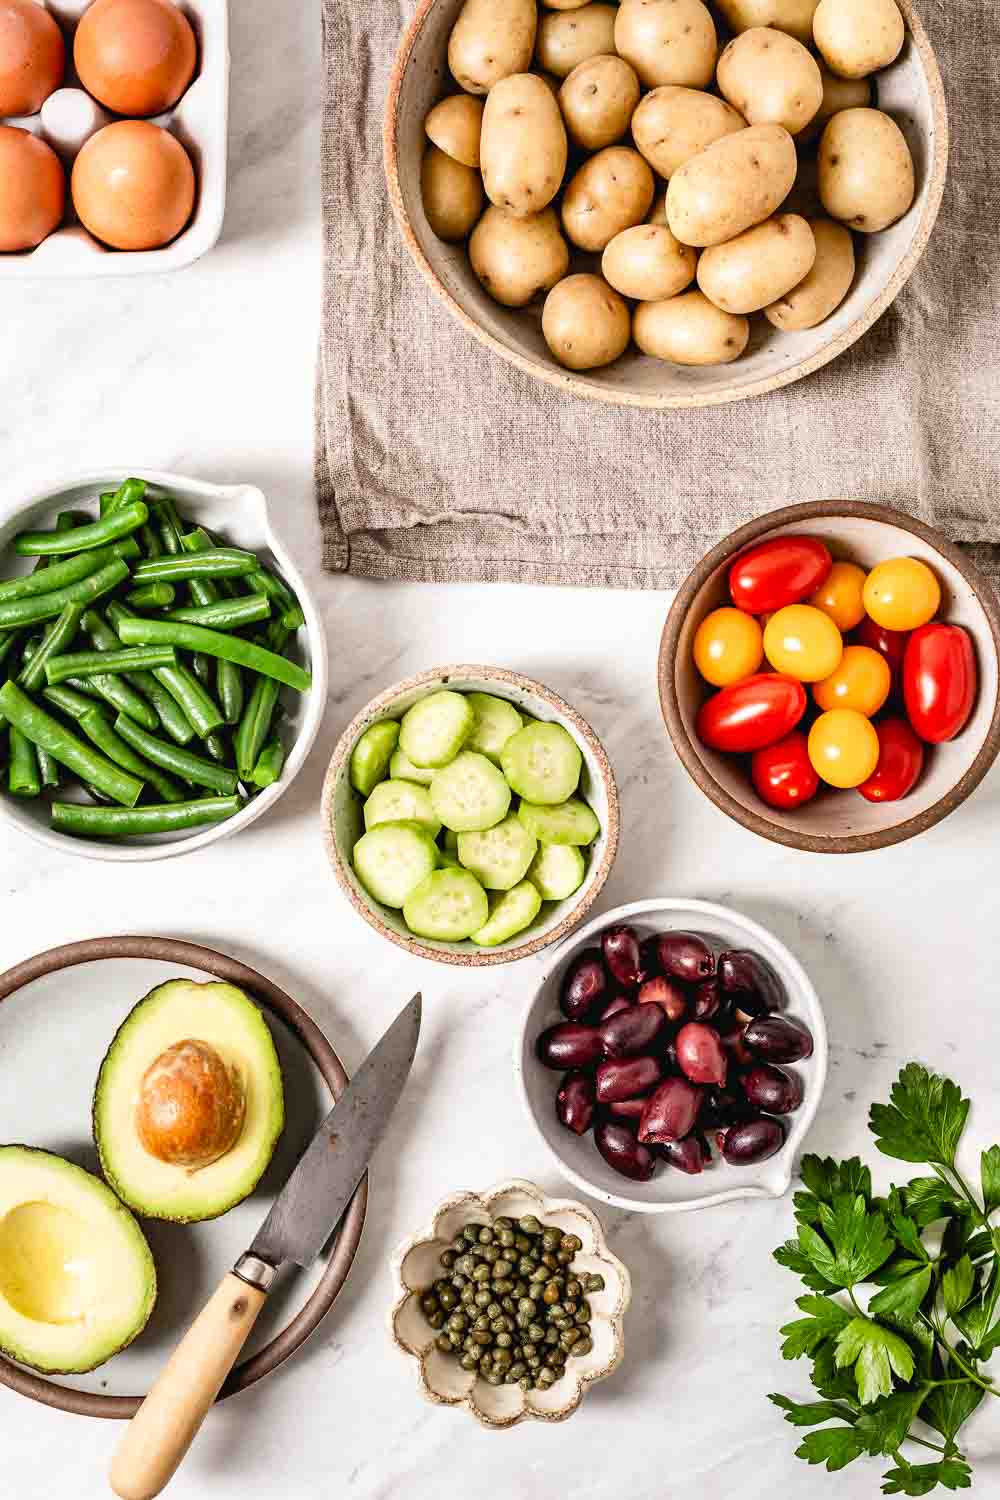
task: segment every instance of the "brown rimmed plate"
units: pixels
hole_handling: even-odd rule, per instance
[[[285,1072],[287,1124],[273,1162],[250,1198],[219,1220],[188,1226],[141,1220],[156,1259],[161,1292],[149,1326],[136,1342],[101,1368],[85,1376],[46,1378],[0,1356],[0,1384],[43,1404],[78,1415],[125,1420],[133,1416],[146,1391],[174,1345],[225,1272],[249,1244],[316,1125],[349,1081],[342,1063],[316,1024],[283,989],[249,966],[206,947],[165,937],[124,936],[76,942],[31,957],[0,975],[0,1039],[5,1081],[0,1107],[0,1140],[42,1146],[95,1171],[97,1163],[90,1136],[90,1095],[104,1051],[127,1012],[152,987],[170,977],[217,978],[244,988],[264,1009]],[[327,1254],[311,1272],[284,1271],[243,1360],[223,1387],[220,1400],[250,1387],[284,1363],[315,1330],[340,1293],[357,1253],[366,1214],[368,1178],[357,1190]]]

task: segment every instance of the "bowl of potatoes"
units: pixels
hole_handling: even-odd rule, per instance
[[[666,407],[713,405],[762,394],[811,374],[853,344],[888,307],[918,264],[938,215],[947,172],[948,122],[943,86],[931,45],[910,0],[522,0],[422,0],[399,48],[387,99],[384,147],[389,193],[405,244],[426,280],[467,331],[518,368],[573,394],[627,405]]]

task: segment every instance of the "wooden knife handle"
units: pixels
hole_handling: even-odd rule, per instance
[[[267,1294],[229,1272],[184,1337],[127,1428],[113,1460],[110,1472],[110,1486],[119,1500],[152,1500],[165,1488],[183,1459],[248,1337],[265,1302]]]

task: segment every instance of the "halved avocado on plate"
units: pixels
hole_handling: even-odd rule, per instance
[[[176,979],[158,986],[136,1005],[118,1031],[102,1063],[95,1090],[93,1116],[94,1136],[106,1178],[119,1197],[142,1216],[179,1222],[194,1222],[221,1216],[251,1194],[270,1161],[284,1126],[283,1082],[279,1060],[267,1023],[257,1006],[234,985]]]
[[[0,1146],[0,1350],[16,1361],[48,1374],[82,1373],[96,1368],[128,1345],[144,1329],[156,1301],[157,1281],[152,1254],[138,1223],[104,1183],[83,1168],[48,1152],[19,1145]]]

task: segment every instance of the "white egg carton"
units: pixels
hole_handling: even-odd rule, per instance
[[[123,276],[176,270],[193,263],[215,245],[222,230],[226,192],[229,73],[228,0],[180,0],[180,7],[192,24],[198,43],[198,68],[193,81],[174,109],[153,121],[169,130],[187,149],[194,164],[197,183],[195,211],[186,229],[170,244],[158,250],[127,252],[112,250],[95,240],[74,216],[68,186],[73,159],[89,137],[115,118],[80,87],[72,65],[72,42],[76,24],[91,0],[36,0],[53,13],[67,41],[67,79],[34,116],[3,119],[0,123],[25,128],[50,144],[62,160],[67,172],[67,204],[65,222],[33,251],[0,254],[0,283],[9,279]]]

